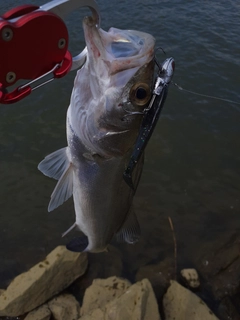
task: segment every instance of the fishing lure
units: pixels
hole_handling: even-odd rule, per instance
[[[147,145],[150,138],[155,128],[168,93],[168,88],[173,76],[175,67],[175,63],[173,58],[167,58],[160,67],[157,62],[159,69],[157,77],[155,81],[152,97],[150,102],[148,106],[144,111],[144,115],[143,119],[137,139],[127,167],[123,174],[123,177],[126,183],[134,190],[134,186],[132,180],[132,174],[134,169]]]

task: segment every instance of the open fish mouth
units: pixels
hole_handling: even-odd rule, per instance
[[[84,17],[83,24],[85,39],[88,50],[88,57],[96,68],[100,61],[102,61],[106,64],[108,71],[108,76],[124,70],[140,67],[152,60],[154,56],[154,49],[155,39],[148,34],[139,31],[131,30],[123,30],[115,28],[110,28],[108,32],[105,31],[98,27],[92,17]]]

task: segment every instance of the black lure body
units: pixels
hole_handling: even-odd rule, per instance
[[[155,128],[168,93],[168,87],[170,83],[173,76],[175,65],[173,58],[168,58],[162,64],[155,82],[153,93],[151,100],[148,107],[144,111],[144,116],[136,142],[135,147],[133,151],[128,165],[126,169],[123,174],[123,177],[127,184],[134,190],[134,186],[132,180],[132,173],[142,154],[145,149],[152,134]]]

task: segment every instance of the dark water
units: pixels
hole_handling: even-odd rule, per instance
[[[173,255],[173,242],[168,217],[173,220],[178,246],[178,265],[188,265],[193,264],[204,244],[219,241],[228,233],[240,231],[240,204],[239,200],[240,178],[240,106],[185,93],[172,86],[157,128],[147,148],[145,165],[142,179],[135,200],[136,211],[142,228],[142,236],[140,242],[134,246],[126,245],[117,245],[123,259],[125,275],[130,275],[143,265],[159,261],[165,257]],[[35,92],[19,103],[0,106],[0,248],[0,288],[6,286],[13,277],[30,267],[41,259],[57,245],[66,243],[69,239],[62,239],[61,235],[74,221],[72,199],[51,214],[46,211],[55,182],[43,176],[37,169],[38,163],[48,154],[66,145],[65,130],[65,118],[74,78],[74,72]],[[240,4],[237,0],[188,1],[184,0],[158,1],[99,1],[102,15],[102,26],[105,30],[111,27],[135,29],[148,32],[156,37],[157,45],[163,47],[168,57],[173,56],[177,62],[174,80],[184,88],[233,100],[240,102],[240,47],[239,43],[240,21]],[[76,54],[84,45],[80,18],[84,15],[77,12],[72,14],[68,22],[71,39],[71,47]],[[0,13],[19,4],[19,0],[0,1]],[[160,62],[166,59],[160,51],[157,56]],[[36,0],[27,3],[44,4]]]

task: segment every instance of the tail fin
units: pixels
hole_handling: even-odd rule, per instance
[[[74,252],[84,252],[86,249],[88,245],[88,240],[87,236],[83,236],[81,237],[75,238],[69,242],[66,246],[67,249]]]

